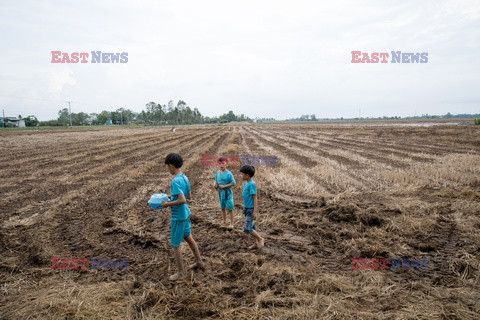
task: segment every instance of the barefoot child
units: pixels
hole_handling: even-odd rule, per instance
[[[256,219],[256,214],[258,211],[258,206],[256,185],[252,178],[255,174],[255,170],[253,166],[246,165],[241,167],[240,172],[242,173],[242,177],[243,181],[246,181],[243,188],[242,196],[244,200],[244,208],[245,222],[244,233],[249,234],[254,238],[254,244],[248,248],[250,249],[261,249],[264,245],[264,240],[255,230],[256,228],[254,220]]]
[[[169,153],[165,159],[165,164],[170,174],[174,175],[171,185],[171,201],[167,202],[162,202],[162,207],[171,207],[171,219],[170,224],[171,240],[178,271],[173,275],[169,277],[169,280],[174,281],[185,277],[185,272],[180,245],[183,239],[188,243],[195,257],[196,263],[189,268],[204,268],[204,264],[201,257],[196,243],[191,234],[190,210],[186,202],[187,197],[191,200],[191,193],[189,179],[182,173],[181,168],[183,164],[183,159],[179,154]]]
[[[233,197],[232,186],[236,184],[233,174],[228,170],[226,168],[228,164],[228,160],[226,156],[221,156],[218,161],[220,168],[216,173],[215,180],[215,188],[219,192],[220,206],[224,225],[228,224],[227,223],[227,217],[226,212],[228,209],[230,220],[229,229],[233,229],[233,217],[234,201]]]

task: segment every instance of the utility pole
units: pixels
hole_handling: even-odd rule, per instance
[[[72,101],[66,101],[69,105],[69,111],[70,123],[70,127],[72,127],[72,124],[71,111],[70,103],[72,103]]]

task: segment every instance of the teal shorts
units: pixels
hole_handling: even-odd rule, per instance
[[[219,193],[220,201],[220,208],[222,209],[233,210],[234,208],[234,204],[233,195],[231,191],[231,189],[228,189],[225,191],[226,195],[225,194],[222,200],[222,197]]]
[[[190,218],[185,219],[187,220],[171,220],[170,223],[170,227],[171,239],[170,243],[173,247],[178,248],[183,240],[184,238],[188,237],[191,233],[191,223]]]
[[[221,198],[220,201],[220,205],[221,209],[233,210],[234,208],[234,202],[232,198],[228,198],[223,200]]]

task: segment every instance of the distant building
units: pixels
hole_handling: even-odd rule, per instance
[[[20,127],[26,127],[25,122],[24,120],[14,117],[5,117],[5,119],[2,117],[0,117],[0,126],[3,127],[5,123],[7,125],[5,126]]]

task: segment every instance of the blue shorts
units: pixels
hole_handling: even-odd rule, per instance
[[[183,240],[184,238],[188,237],[191,233],[191,223],[190,218],[185,219],[187,220],[171,220],[170,223],[170,227],[171,239],[170,243],[173,247],[178,248]]]
[[[252,216],[253,214],[253,208],[244,208],[245,222],[244,233],[249,234],[251,234],[256,228],[255,223]]]

